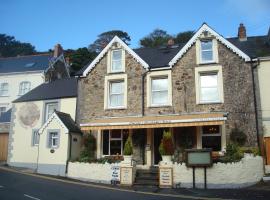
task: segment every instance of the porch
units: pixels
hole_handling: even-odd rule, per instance
[[[130,135],[132,139],[133,149],[133,158],[136,162],[137,168],[148,168],[157,165],[161,160],[161,156],[159,152],[159,147],[162,137],[164,131],[172,131],[173,139],[175,150],[173,157],[174,161],[178,163],[184,161],[183,155],[184,149],[191,148],[212,148],[214,152],[220,153],[225,150],[226,145],[225,122],[226,118],[223,113],[209,113],[205,114],[199,114],[176,116],[155,116],[137,117],[121,118],[97,119],[90,123],[81,125],[83,130],[90,130],[96,134],[97,142],[97,149],[96,154],[98,159],[105,156],[122,155],[125,142]]]

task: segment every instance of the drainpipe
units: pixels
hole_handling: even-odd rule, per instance
[[[254,71],[257,67],[259,64],[259,58],[257,62],[254,66],[252,61],[251,64],[252,78],[253,94],[255,109],[256,125],[257,139],[257,143],[259,150],[260,153],[262,153],[261,150],[260,138],[259,133],[258,116],[257,105],[256,90],[255,80]]]
[[[67,133],[69,134],[69,154],[68,158],[66,162],[66,168],[65,172],[67,175],[68,171],[68,164],[71,158],[72,144],[72,137],[71,133]]]

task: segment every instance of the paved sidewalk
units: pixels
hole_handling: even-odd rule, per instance
[[[43,175],[37,174],[34,170],[30,170],[25,168],[12,167],[2,166],[2,168],[24,174],[35,176],[41,178],[70,183],[79,184],[83,184],[87,185],[91,187],[95,187],[114,190],[132,191],[144,193],[150,193],[163,195],[188,196],[192,198],[199,199],[203,198],[206,199],[210,198],[219,199],[261,199],[270,199],[270,183],[261,182],[258,184],[247,188],[237,189],[196,189],[174,188],[166,189],[155,187],[140,186],[126,187],[121,186],[117,185],[116,186],[112,185],[101,184],[86,182],[81,181],[68,178],[62,177]]]

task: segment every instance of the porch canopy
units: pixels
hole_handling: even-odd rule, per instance
[[[211,125],[222,125],[227,118],[225,117],[224,113],[203,113],[205,114],[200,114],[178,115],[156,116],[151,116],[129,117],[110,118],[96,119],[92,120],[88,123],[80,124],[81,130],[97,130],[120,129],[129,129],[152,128],[176,127],[200,126]]]

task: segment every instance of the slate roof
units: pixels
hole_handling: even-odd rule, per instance
[[[66,127],[69,131],[69,132],[76,133],[82,133],[80,129],[78,127],[75,122],[71,117],[70,114],[65,113],[57,111],[55,111],[56,114]]]
[[[2,114],[0,117],[0,123],[3,123],[10,122],[11,118],[11,109],[9,109],[9,110],[3,113]]]
[[[75,78],[69,78],[67,79],[61,79],[46,83],[44,83],[33,89],[24,95],[13,101],[14,103],[19,102],[35,101],[40,100],[58,99],[61,98],[76,97],[77,95],[77,79]]]
[[[252,58],[258,57],[269,56],[270,56],[270,40],[269,36],[265,35],[266,36],[257,36],[247,37],[247,40],[245,41],[238,41],[240,40],[236,37],[231,38],[227,38],[227,40],[234,44],[237,47],[248,55]]]
[[[16,57],[2,58],[0,58],[0,73],[9,73],[16,72],[35,71],[42,71],[46,70],[49,66],[49,61],[52,57],[52,55],[48,54],[43,54],[39,55],[21,56]]]
[[[150,69],[162,67],[166,67],[176,54],[184,47],[185,43],[181,43],[183,44],[178,44],[174,46],[170,47],[143,48],[133,49],[135,52],[137,54],[149,65]],[[249,37],[248,36],[247,41],[239,41],[238,37],[226,38],[226,39],[249,56],[252,58],[259,57],[270,56],[270,37],[269,35],[265,35],[263,36],[255,36]],[[75,74],[75,75],[79,76],[83,74],[84,70],[89,66],[91,62],[90,62]]]

